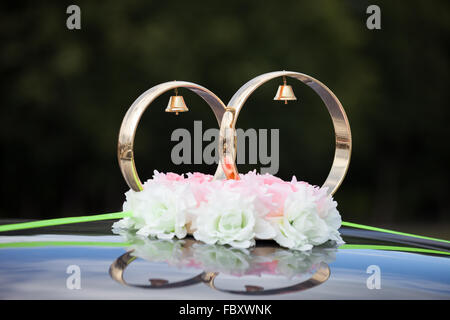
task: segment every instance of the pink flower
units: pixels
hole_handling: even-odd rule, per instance
[[[250,270],[245,274],[248,275],[257,275],[259,276],[263,274],[276,274],[277,272],[278,260],[271,260],[273,261],[255,263]]]
[[[256,183],[258,187],[253,189],[258,189],[257,194],[262,195],[259,200],[268,208],[267,218],[283,216],[284,208],[284,203],[288,195],[296,190],[294,185],[279,178],[269,174],[260,175],[255,172],[257,171],[253,171],[241,176],[242,181],[244,181],[246,185],[251,185]]]
[[[175,173],[170,172],[165,175],[166,180],[171,181],[180,181],[184,179],[184,177],[179,175]]]
[[[212,175],[204,174],[197,172],[193,172],[195,173],[187,173],[187,176],[186,181],[190,183],[203,183],[212,181],[213,177]]]
[[[184,180],[184,176],[183,175],[179,175],[175,173],[166,173],[168,174],[161,173],[156,170],[155,169],[153,176],[153,178],[148,180],[144,183],[144,185],[148,184],[152,184],[156,182],[161,183],[167,186],[170,186],[174,184],[174,182],[179,182]]]
[[[207,197],[210,192],[214,186],[217,186],[217,183],[213,183],[213,175],[204,174],[197,172],[193,173],[187,173],[187,177],[184,181],[188,184],[191,190],[192,191],[197,202],[197,207],[199,207],[201,203],[207,201]]]
[[[263,175],[262,175],[257,176],[264,181],[262,182],[267,185],[272,185],[278,183],[284,183],[286,182],[279,178],[274,176],[267,173]]]

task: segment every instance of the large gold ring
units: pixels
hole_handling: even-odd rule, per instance
[[[263,84],[277,77],[290,77],[301,81],[313,89],[320,97],[326,106],[332,119],[335,135],[336,146],[333,164],[327,178],[322,187],[328,188],[328,194],[333,195],[339,188],[346,174],[350,162],[352,143],[350,125],[343,107],[339,100],[329,88],[319,81],[307,75],[300,73],[288,71],[279,71],[263,74],[249,81],[240,88],[233,96],[228,104],[228,108],[234,109],[234,121],[230,126],[235,129],[237,118],[246,101],[255,90]],[[232,171],[237,173],[236,162],[228,162],[226,167],[222,164],[218,169],[217,175],[222,174],[218,171],[222,170],[224,176],[226,171]],[[219,146],[226,142],[222,140],[222,134],[219,138]]]
[[[199,85],[190,82],[178,81],[172,81],[157,85],[144,92],[142,95],[137,98],[128,110],[122,122],[119,134],[118,143],[118,155],[119,165],[126,182],[131,189],[135,191],[140,191],[143,189],[141,181],[137,173],[134,158],[134,142],[136,130],[140,119],[142,115],[147,108],[157,97],[166,92],[178,88],[185,88],[192,91],[204,99],[211,108],[215,115],[220,126],[222,119],[226,111],[226,107],[222,101],[213,93],[207,89]],[[214,178],[219,179],[227,177],[221,169],[221,165],[219,165]],[[227,144],[229,132],[221,137],[225,144]],[[227,121],[230,122],[229,116],[230,112],[228,110]]]
[[[171,283],[164,279],[152,279],[151,284],[130,284],[124,280],[124,273],[129,264],[134,261],[137,257],[132,255],[132,250],[122,255],[114,261],[111,265],[109,269],[109,273],[112,278],[117,282],[123,285],[127,286],[140,288],[147,289],[160,289],[177,288],[184,287],[197,284],[203,282],[205,271],[195,276],[188,279],[175,282]]]
[[[203,282],[211,288],[215,290],[232,294],[237,294],[253,296],[260,295],[272,295],[290,293],[303,291],[317,286],[327,281],[331,273],[329,266],[325,262],[321,262],[318,267],[317,271],[312,275],[312,277],[305,281],[297,284],[281,288],[265,289],[257,287],[256,290],[248,290],[244,291],[236,290],[223,289],[216,287],[214,282],[219,273],[217,272],[206,272],[201,275]]]

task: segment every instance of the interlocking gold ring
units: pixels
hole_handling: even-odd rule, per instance
[[[214,284],[215,279],[219,273],[217,272],[206,272],[202,274],[202,280],[211,288],[215,290],[227,293],[233,294],[237,294],[253,296],[260,295],[270,295],[290,293],[303,291],[317,286],[327,281],[331,273],[329,266],[325,262],[321,262],[318,267],[315,273],[307,280],[287,287],[270,289],[257,288],[257,290],[252,290],[246,291],[223,289],[216,287],[215,282]]]
[[[249,96],[259,87],[268,81],[278,77],[290,77],[301,81],[313,89],[320,97],[325,104],[330,114],[334,126],[336,146],[333,164],[323,187],[328,188],[328,194],[335,194],[345,177],[350,162],[352,143],[350,126],[345,112],[341,104],[332,91],[319,81],[305,74],[288,71],[278,71],[261,75],[244,84],[234,95],[226,107],[216,95],[204,87],[189,82],[175,81],[164,83],[151,88],[138,97],[128,110],[124,118],[120,129],[118,147],[118,154],[119,164],[123,175],[129,187],[135,191],[141,191],[143,187],[136,170],[133,149],[135,134],[140,118],[148,106],[159,96],[165,92],[180,87],[187,88],[202,97],[212,109],[220,126],[219,149],[219,164],[214,177],[216,179],[238,179],[238,172],[235,161],[236,153],[236,138],[235,127],[239,113]]]
[[[132,255],[132,251],[128,251],[115,260],[111,265],[109,269],[109,273],[113,280],[119,283],[130,287],[134,287],[146,289],[159,289],[178,288],[193,285],[204,282],[204,278],[205,272],[200,273],[197,275],[188,279],[175,282],[171,283],[164,279],[154,279],[157,284],[130,284],[124,280],[124,273],[129,264],[134,261],[137,257]]]
[[[336,146],[333,164],[328,176],[323,186],[328,188],[328,194],[333,194],[337,191],[345,176],[350,162],[352,143],[350,126],[345,112],[343,107],[338,99],[331,90],[319,81],[307,75],[300,73],[288,71],[279,71],[263,74],[249,81],[240,88],[233,96],[227,106],[235,111],[234,121],[231,126],[235,130],[237,118],[246,101],[255,90],[263,84],[277,77],[290,77],[301,81],[313,89],[320,97],[326,106],[332,119],[335,135]],[[237,172],[236,163],[227,163],[228,168],[219,167],[217,173],[219,176],[221,169],[223,172],[230,171]],[[225,141],[221,141],[222,135],[219,139],[219,144],[222,145]]]
[[[134,159],[134,150],[133,152],[135,134],[140,118],[149,105],[160,95],[170,90],[177,88],[185,88],[192,91],[204,99],[211,108],[214,113],[220,126],[223,117],[226,112],[226,107],[222,101],[213,93],[207,89],[199,85],[190,82],[180,81],[172,81],[157,85],[144,92],[142,95],[137,98],[128,110],[122,122],[119,134],[118,145],[118,158],[120,167],[125,180],[130,188],[135,191],[141,191],[143,187],[137,172]],[[225,178],[224,172],[221,169],[221,164],[216,172],[215,178]],[[221,141],[227,144],[228,138],[225,134]],[[228,123],[230,121],[227,115]]]

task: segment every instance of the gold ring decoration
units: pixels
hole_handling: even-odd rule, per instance
[[[216,277],[220,273],[216,272],[207,272],[201,275],[204,282],[211,288],[219,291],[228,293],[233,294],[237,294],[253,296],[258,295],[272,295],[290,293],[302,291],[315,287],[327,281],[331,273],[329,266],[325,262],[321,262],[318,267],[317,271],[308,280],[298,283],[294,285],[282,288],[270,289],[265,289],[261,287],[257,286],[246,286],[246,291],[235,290],[221,289],[217,287],[214,282]]]
[[[171,283],[164,279],[150,279],[150,285],[133,284],[127,283],[124,279],[124,273],[129,264],[134,261],[137,257],[133,256],[131,250],[118,258],[110,265],[109,273],[112,279],[121,284],[126,286],[147,289],[161,289],[176,288],[188,286],[203,282],[205,271],[193,277],[186,280],[179,281]]]
[[[231,108],[226,108],[226,111],[222,119],[219,136],[219,164],[216,172],[215,179],[230,179],[239,180],[238,172],[235,164],[237,144],[236,137],[236,131],[233,125],[235,121],[235,110]]]
[[[189,233],[196,239],[212,244],[229,245],[243,248],[254,247],[256,239],[273,239],[282,246],[301,251],[309,250],[327,241],[333,241],[339,244],[343,242],[338,229],[341,225],[330,221],[340,221],[340,216],[332,196],[337,190],[345,177],[349,164],[351,152],[351,131],[344,109],[335,95],[324,85],[316,79],[300,73],[288,71],[279,71],[261,75],[244,84],[233,96],[227,106],[211,91],[194,83],[179,81],[168,82],[152,87],[135,100],[125,115],[120,129],[118,143],[118,160],[123,175],[131,190],[127,192],[123,208],[127,216],[113,224],[113,228],[119,232],[132,229],[138,236],[153,237],[163,240],[175,238],[182,239]],[[238,115],[249,96],[260,86],[266,82],[277,77],[283,77],[284,83],[279,89],[274,99],[283,101],[296,100],[292,87],[286,84],[286,77],[297,79],[309,86],[319,95],[330,113],[334,127],[336,142],[336,149],[331,170],[322,188],[294,179],[289,183],[274,176],[260,175],[254,172],[239,176],[236,164],[237,143],[236,134],[236,124]],[[198,173],[183,175],[157,173],[145,191],[136,170],[133,147],[137,127],[143,113],[158,96],[170,90],[175,90],[176,94],[170,98],[166,111],[176,113],[188,111],[183,98],[177,94],[177,88],[187,88],[202,97],[212,109],[220,126],[218,146],[219,162],[214,176]],[[308,203],[308,211],[304,213],[317,217],[314,223],[327,225],[320,237],[308,237],[304,235],[309,229],[320,227],[293,223],[297,216],[290,216],[290,212],[295,211],[303,202]],[[231,235],[217,221],[222,221],[236,233]],[[293,204],[288,211],[285,207],[284,203],[288,198]],[[283,231],[285,223],[293,226],[288,233]],[[273,193],[283,192],[283,197],[272,197]],[[266,197],[277,198],[266,203]],[[237,181],[216,182],[224,179]],[[248,206],[249,210],[244,210],[241,206]],[[304,200],[302,194],[309,194]],[[210,223],[210,219],[214,219],[215,223]]]
[[[126,182],[131,189],[135,191],[141,191],[143,187],[137,172],[134,159],[134,152],[133,148],[136,130],[141,117],[147,108],[157,97],[170,90],[181,88],[185,88],[190,90],[204,99],[211,108],[220,126],[224,114],[227,113],[226,119],[230,123],[230,114],[233,115],[230,111],[226,111],[226,107],[222,101],[213,93],[207,89],[199,85],[190,82],[180,81],[172,81],[157,85],[144,92],[142,95],[137,98],[128,110],[122,122],[119,134],[118,143],[118,159],[121,170]],[[216,179],[223,179],[227,177],[222,169],[220,164],[215,176]],[[227,144],[228,135],[224,135],[221,140]]]
[[[322,187],[328,188],[328,194],[333,195],[339,188],[346,174],[350,162],[352,143],[350,125],[343,107],[339,100],[329,88],[319,81],[307,75],[301,73],[289,71],[277,71],[260,75],[249,81],[240,88],[233,96],[228,104],[228,108],[234,111],[234,121],[230,126],[235,129],[237,119],[240,111],[251,94],[259,87],[263,84],[273,79],[280,77],[284,78],[288,77],[296,79],[304,83],[314,90],[320,97],[326,106],[331,117],[334,126],[336,146],[333,164],[327,178]],[[228,172],[238,173],[235,162],[229,161],[218,168],[218,174],[224,175]],[[279,100],[294,100],[296,96],[280,98]],[[222,134],[219,139],[219,145],[223,145],[226,141],[221,141]],[[286,85],[282,87],[290,87]]]

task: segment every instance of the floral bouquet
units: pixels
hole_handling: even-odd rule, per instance
[[[134,232],[139,236],[166,240],[175,238],[182,239],[191,234],[196,239],[208,244],[229,245],[236,248],[248,248],[255,245],[255,239],[272,239],[281,246],[300,251],[307,251],[328,241],[333,241],[339,244],[344,243],[338,230],[341,225],[341,217],[337,209],[337,204],[327,192],[327,188],[320,188],[298,180],[294,177],[288,182],[269,174],[259,175],[255,171],[239,175],[240,180],[214,180],[212,175],[197,173],[182,175],[171,173],[166,174],[155,171],[154,176],[143,184],[143,190],[139,192],[131,190],[127,192],[123,210],[131,215],[113,224],[113,231],[120,232],[125,230]]]

